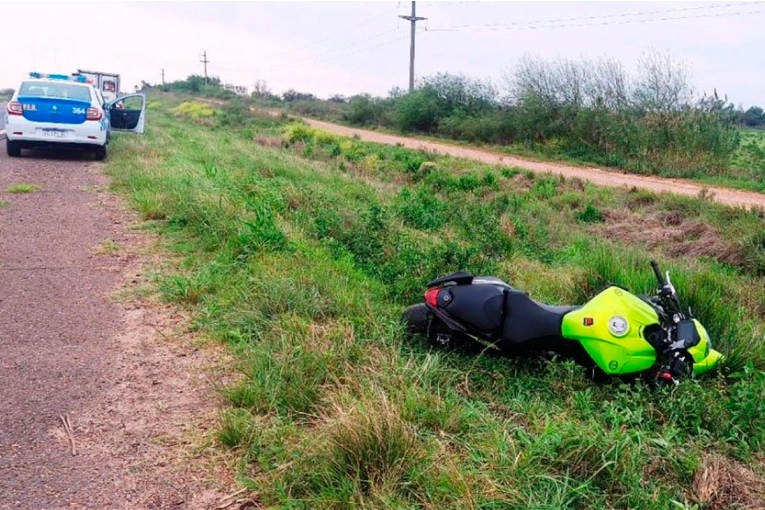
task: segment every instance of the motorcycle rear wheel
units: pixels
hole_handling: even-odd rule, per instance
[[[402,317],[406,325],[408,333],[422,336],[426,338],[431,345],[437,348],[444,349],[456,348],[472,342],[466,342],[466,338],[453,332],[442,322],[437,318],[433,316],[424,303],[419,303],[408,307],[403,312]]]
[[[407,307],[403,312],[402,317],[407,327],[407,331],[411,334],[418,334],[427,337],[429,321],[428,312],[426,305],[421,303]]]

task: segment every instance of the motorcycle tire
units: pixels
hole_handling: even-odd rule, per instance
[[[410,334],[416,334],[426,336],[428,332],[428,325],[429,321],[427,308],[425,304],[420,303],[418,304],[412,305],[405,309],[402,315],[402,317]]]

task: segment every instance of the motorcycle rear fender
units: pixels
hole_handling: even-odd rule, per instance
[[[602,291],[581,308],[566,314],[563,319],[562,328],[562,335],[567,339],[580,342],[587,353],[605,373],[613,375],[624,375],[650,369],[656,361],[656,350],[644,339],[643,332],[647,326],[660,323],[658,315],[652,307],[636,296],[620,288],[613,286]],[[611,325],[612,321],[620,323],[622,319],[626,324],[626,328],[623,332]]]
[[[453,283],[457,285],[463,285],[470,284],[474,280],[474,276],[469,273],[460,271],[438,278],[427,283],[427,288],[431,288],[437,286],[443,285],[449,283]]]
[[[445,312],[426,303],[427,309],[432,313],[440,320],[450,329],[456,332],[463,333],[467,333],[468,331],[466,327],[462,324],[458,322],[453,319]]]

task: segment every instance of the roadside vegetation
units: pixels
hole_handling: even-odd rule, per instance
[[[765,339],[763,335],[765,292],[765,213],[721,207],[702,197],[691,199],[631,190],[600,189],[587,184],[334,136],[279,117],[253,111],[248,101],[231,99],[220,105],[153,91],[150,96],[147,136],[116,138],[107,168],[117,189],[123,191],[181,262],[155,280],[161,296],[192,313],[195,328],[227,344],[237,358],[241,382],[223,391],[230,405],[220,422],[219,443],[241,456],[240,479],[260,492],[266,507],[295,508],[583,509],[588,508],[701,509],[761,508],[764,502]],[[655,256],[672,271],[675,284],[728,358],[723,371],[668,391],[655,391],[641,384],[591,383],[577,366],[564,360],[514,359],[432,350],[423,340],[405,338],[399,319],[402,308],[421,299],[425,281],[453,270],[495,274],[549,303],[581,303],[609,281],[645,293],[655,285],[648,261]]]
[[[6,190],[8,193],[17,194],[22,194],[33,193],[39,191],[40,189],[39,185],[35,184],[27,183],[18,183],[9,186]]]
[[[265,105],[281,107],[294,114],[344,123],[349,125],[459,141],[521,156],[618,168],[634,173],[688,178],[765,192],[765,172],[757,165],[743,168],[736,164],[748,153],[740,129],[765,129],[765,114],[760,107],[738,108],[724,95],[696,93],[687,65],[668,54],[649,52],[641,58],[634,73],[629,73],[622,63],[608,58],[597,60],[545,60],[527,56],[510,68],[499,82],[446,73],[423,77],[412,94],[393,88],[386,98],[362,94],[350,97],[336,96],[321,101],[309,93],[288,90],[278,98],[261,84],[252,95]]]

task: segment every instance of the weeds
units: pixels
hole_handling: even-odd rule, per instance
[[[24,183],[17,183],[9,186],[6,190],[8,193],[19,194],[23,194],[32,193],[40,191],[40,186],[36,184]]]
[[[495,274],[548,303],[581,303],[609,281],[648,293],[656,286],[648,262],[655,254],[639,246],[612,242],[592,230],[610,221],[608,211],[621,208],[640,215],[653,207],[677,215],[678,222],[697,217],[733,230],[761,228],[756,216],[688,199],[681,200],[639,192],[604,191],[575,183],[487,168],[396,147],[384,147],[324,135],[297,124],[284,128],[284,147],[260,146],[232,127],[215,131],[179,121],[158,108],[150,120],[151,137],[119,139],[108,167],[118,188],[128,193],[145,218],[154,220],[170,246],[185,262],[158,282],[166,299],[192,310],[197,328],[229,344],[243,379],[225,392],[233,409],[222,415],[219,442],[242,455],[242,475],[257,485],[267,506],[307,508],[670,508],[673,502],[719,501],[694,480],[709,469],[708,454],[754,467],[763,447],[764,392],[765,345],[758,305],[765,297],[749,269],[680,253],[665,262],[685,303],[693,308],[729,361],[724,373],[682,385],[674,392],[656,392],[640,384],[592,384],[577,366],[563,360],[513,359],[432,351],[421,341],[404,338],[398,319],[402,307],[421,299],[425,281],[453,270]],[[757,495],[761,477],[743,477],[724,501]],[[271,127],[243,127],[264,136],[275,136]],[[140,157],[149,151],[158,155],[148,163]],[[173,131],[183,128],[185,138],[179,143]]]

